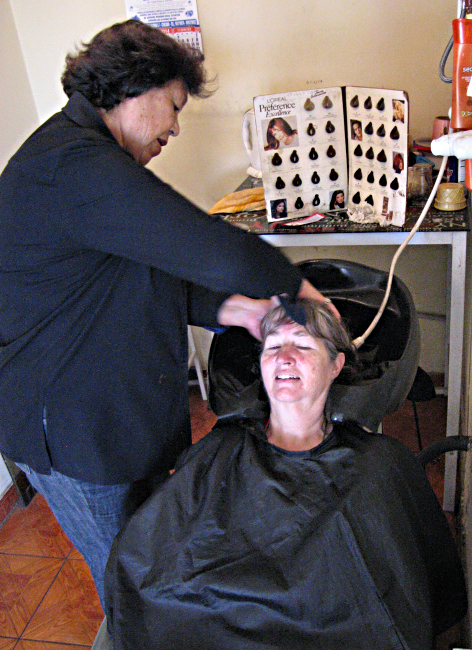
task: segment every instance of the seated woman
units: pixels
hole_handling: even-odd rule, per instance
[[[294,308],[295,323],[280,306],[269,312],[262,325],[261,371],[271,408],[269,421],[239,420],[218,422],[212,431],[180,457],[174,475],[142,506],[116,540],[107,568],[108,619],[116,650],[129,649],[241,650],[294,649],[431,650],[434,636],[462,618],[466,610],[465,580],[447,521],[420,465],[404,445],[387,436],[369,433],[352,423],[332,423],[325,408],[328,391],[351,351],[348,335],[340,324],[324,306],[301,301]]]

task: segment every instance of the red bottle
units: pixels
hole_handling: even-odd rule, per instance
[[[467,96],[467,92],[472,76],[472,19],[453,19],[453,70],[451,124],[452,128],[458,130],[472,130],[472,97]],[[466,160],[465,167],[465,176],[466,186],[472,190],[472,160]]]
[[[454,19],[453,24],[453,78],[452,101],[451,127],[455,129],[463,129],[467,130],[472,129],[472,97],[467,96],[467,91],[472,75],[472,20],[468,19]]]

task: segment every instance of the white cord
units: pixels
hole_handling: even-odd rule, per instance
[[[372,322],[362,336],[361,335],[351,342],[356,349],[360,348],[376,326],[381,317],[389,299],[395,266],[398,259],[401,254],[422,223],[428,211],[442,178],[447,163],[448,157],[444,156],[434,185],[426,203],[417,221],[406,239],[398,248],[393,258],[391,263],[385,295],[378,311]]]

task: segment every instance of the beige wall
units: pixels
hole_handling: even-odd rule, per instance
[[[409,92],[411,103],[411,133],[413,137],[430,137],[433,118],[447,111],[450,101],[450,87],[440,82],[437,71],[440,56],[448,40],[456,10],[456,0],[445,0],[433,3],[429,0],[398,0],[393,5],[382,0],[360,0],[340,3],[335,7],[323,0],[212,0],[197,0],[209,73],[218,75],[218,90],[210,100],[192,102],[183,114],[183,135],[153,164],[178,189],[192,197],[198,204],[207,208],[243,178],[247,162],[240,136],[241,114],[251,106],[253,97],[259,94],[345,84],[400,88]],[[86,40],[105,25],[125,18],[125,0],[44,0],[38,3],[27,0],[10,0],[39,117],[41,121],[60,107],[64,101],[59,82],[65,53],[82,40]]]
[[[99,30],[115,22],[126,19],[125,2],[120,0],[45,0],[38,2],[27,0],[10,0],[24,56],[25,63],[40,123],[64,105],[65,99],[60,82],[65,56],[83,41],[87,41]]]
[[[0,170],[2,170],[9,158],[25,138],[37,124],[38,119],[31,89],[29,84],[24,62],[9,0],[0,0],[0,108]]]
[[[438,4],[420,0],[401,0],[393,4],[382,1],[362,0],[355,2],[342,2],[336,6],[323,0],[220,0],[216,12],[212,0],[200,0],[198,4],[201,18],[204,48],[210,71],[218,76],[219,91],[208,101],[194,103],[184,119],[190,133],[178,146],[187,156],[183,166],[170,153],[159,165],[177,187],[188,192],[204,207],[208,207],[241,180],[246,160],[239,133],[242,113],[252,105],[253,97],[260,94],[344,84],[400,88],[409,92],[411,103],[411,133],[413,137],[430,137],[433,118],[447,111],[450,101],[450,87],[440,82],[437,73],[439,60],[450,34],[450,23],[456,12],[455,0]],[[194,171],[194,151],[199,151],[198,168],[207,179],[202,187],[201,174]]]
[[[28,81],[22,54],[9,0],[0,0],[0,62],[0,124],[0,172],[12,154],[37,123],[37,117],[32,94]],[[11,484],[10,476],[4,463],[0,457],[0,499]]]

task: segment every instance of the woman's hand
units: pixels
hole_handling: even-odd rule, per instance
[[[241,295],[235,294],[226,299],[222,304],[218,312],[218,321],[221,325],[228,326],[238,326],[246,328],[251,335],[258,340],[261,341],[260,328],[261,321],[270,309],[275,306],[275,301],[267,299],[252,299]]]
[[[339,322],[341,318],[340,314],[334,305],[330,300],[326,298],[309,282],[305,279],[303,279],[300,288],[299,292],[297,297],[300,298],[314,301],[322,304],[326,306],[332,313],[336,318]]]
[[[224,326],[237,326],[244,327],[256,340],[261,340],[260,329],[260,325],[262,320],[269,310],[281,303],[276,296],[269,299],[252,299],[242,295],[236,294],[226,299],[222,304],[218,312],[217,318],[219,323]],[[341,321],[341,316],[332,302],[327,299],[314,287],[304,278],[299,290],[298,297],[317,302],[326,305],[330,310],[337,320]]]

